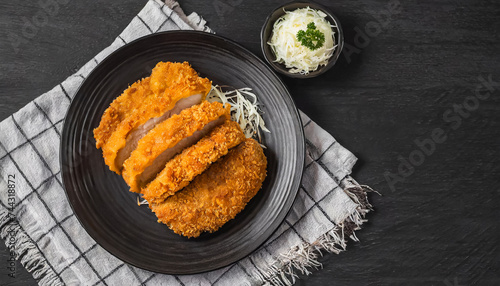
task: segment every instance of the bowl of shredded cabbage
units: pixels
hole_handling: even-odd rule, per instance
[[[281,6],[274,10],[267,18],[261,30],[261,48],[267,62],[278,72],[294,78],[311,78],[324,73],[334,65],[340,54],[344,43],[342,29],[339,20],[324,6],[311,2],[296,1]]]

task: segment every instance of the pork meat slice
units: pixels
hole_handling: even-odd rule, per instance
[[[229,149],[233,148],[245,140],[245,135],[237,122],[229,120],[223,124],[213,129],[210,133],[195,144],[185,149],[168,162],[154,180],[141,190],[143,197],[150,203],[159,203],[183,188],[188,185],[190,181],[207,169],[210,165],[228,153]]]
[[[116,166],[123,166],[124,161],[129,157],[132,151],[136,149],[138,141],[148,133],[152,129],[158,124],[164,121],[169,118],[173,115],[178,114],[183,110],[197,104],[201,103],[204,97],[203,94],[196,94],[186,98],[180,99],[171,110],[166,111],[162,116],[154,118],[149,119],[147,122],[131,131],[126,138],[126,144],[123,148],[119,150],[115,160]]]
[[[230,105],[224,108],[222,104],[217,102],[210,103],[204,100],[202,103],[183,110],[178,114],[173,116],[159,124],[147,133],[143,138],[139,140],[137,147],[123,165],[123,178],[130,187],[130,191],[137,192],[149,182],[157,173],[163,169],[167,161],[187,147],[193,144],[203,137],[215,127],[230,119]]]
[[[261,188],[266,176],[267,160],[261,146],[253,139],[249,138],[239,145],[229,151],[227,155],[211,165],[207,170],[198,176],[182,190],[167,198],[163,202],[149,204],[150,209],[156,214],[158,221],[165,224],[176,233],[188,237],[197,237],[204,232],[213,232],[217,230],[243,210],[246,205],[258,192]]]
[[[199,77],[196,71],[187,63],[168,63],[159,62],[153,71],[150,80],[150,89],[153,95],[146,98],[139,98],[131,97],[130,100],[135,101],[140,101],[136,108],[123,120],[122,120],[111,134],[105,144],[102,145],[103,156],[106,164],[114,172],[121,174],[122,168],[122,164],[128,155],[129,150],[133,150],[134,144],[132,139],[136,138],[144,132],[139,131],[131,137],[128,135],[149,123],[145,126],[155,125],[155,121],[160,121],[163,116],[174,108],[181,99],[188,98],[194,95],[201,94],[203,101],[211,87],[211,83],[208,79]],[[189,99],[181,105],[189,102],[197,97],[195,97]],[[163,85],[161,89],[156,88],[159,84]],[[127,148],[120,154],[120,149]],[[117,160],[119,152],[121,157]],[[126,147],[128,141],[130,146]],[[148,123],[152,119],[154,120]]]
[[[96,147],[99,148],[106,144],[111,135],[117,128],[123,120],[124,120],[145,101],[151,96],[154,95],[150,88],[150,78],[148,77],[134,83],[126,89],[123,92],[120,96],[115,99],[105,111],[98,127],[94,129],[94,137],[96,140]]]

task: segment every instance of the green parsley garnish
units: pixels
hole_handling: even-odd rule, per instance
[[[324,33],[316,29],[314,22],[310,22],[307,26],[307,30],[306,31],[302,30],[298,31],[296,36],[298,41],[304,46],[314,51],[324,45],[325,39]]]

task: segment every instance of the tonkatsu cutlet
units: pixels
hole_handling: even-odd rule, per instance
[[[228,120],[222,125],[215,128],[206,136],[191,147],[187,148],[167,163],[165,167],[147,187],[141,190],[144,199],[151,203],[159,203],[183,188],[188,185],[191,180],[204,171],[214,162],[228,153],[229,149],[233,148],[245,140],[245,136],[238,123]]]
[[[256,194],[261,187],[266,175],[267,160],[260,145],[253,139],[247,139],[242,143],[229,151],[228,154],[215,163],[203,173],[195,178],[191,183],[182,190],[167,198],[164,202],[149,205],[158,217],[158,221],[167,224],[175,233],[190,237],[197,237],[203,232],[214,232],[227,222],[236,216]]]
[[[230,119],[230,106],[224,108],[222,104],[217,102],[211,103],[204,101],[200,104],[188,108],[160,123],[147,133],[143,138],[139,140],[137,147],[123,165],[123,178],[130,187],[130,191],[137,192],[154,178],[165,166],[167,162],[179,152],[195,143],[207,134],[215,127]]]
[[[256,140],[245,138],[245,134],[238,123],[231,120],[231,107],[223,97],[226,106],[219,102],[208,102],[206,98],[212,87],[211,80],[202,77],[187,63],[159,62],[152,71],[151,75],[132,84],[118,97],[111,103],[102,116],[99,126],[94,129],[95,147],[102,149],[105,164],[114,172],[122,176],[132,192],[140,193],[149,203],[149,207],[156,215],[159,223],[164,223],[177,234],[188,237],[197,237],[204,232],[214,232],[242,211],[247,204],[261,188],[266,175],[267,161],[262,148]]]
[[[186,62],[182,63],[159,62],[153,70],[151,76],[133,85],[121,96],[116,99],[104,114],[99,127],[94,130],[94,136],[97,142],[97,147],[102,149],[106,165],[114,172],[121,174],[123,163],[137,146],[138,141],[150,130],[160,123],[184,109],[203,101],[211,88],[211,83],[208,79],[199,77],[196,71]]]
[[[105,111],[101,119],[99,126],[93,131],[96,142],[96,148],[100,148],[105,145],[112,134],[123,120],[124,120],[145,101],[148,97],[154,95],[150,88],[150,78],[148,77],[134,83],[129,87],[123,91],[121,95],[115,99]]]

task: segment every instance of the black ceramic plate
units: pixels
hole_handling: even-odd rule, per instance
[[[179,31],[154,34],[135,41],[119,49],[99,64],[82,84],[70,106],[65,122],[61,143],[61,161],[63,181],[68,199],[77,217],[85,229],[103,248],[124,261],[141,268],[166,274],[189,274],[203,272],[226,266],[246,256],[264,243],[283,221],[295,198],[300,184],[304,162],[304,137],[298,112],[284,84],[260,59],[239,45],[225,38],[207,33]],[[195,239],[188,239],[175,234],[165,225],[159,223],[147,206],[137,206],[135,194],[129,192],[121,176],[112,173],[104,163],[101,152],[95,148],[93,129],[97,127],[104,111],[117,96],[133,82],[150,74],[152,69],[158,61],[188,61],[200,74],[212,80],[214,84],[229,85],[236,88],[249,87],[258,95],[258,99],[263,105],[264,119],[271,133],[265,133],[263,139],[267,148],[265,152],[268,159],[268,175],[262,188],[241,213],[215,233],[206,233]]]

